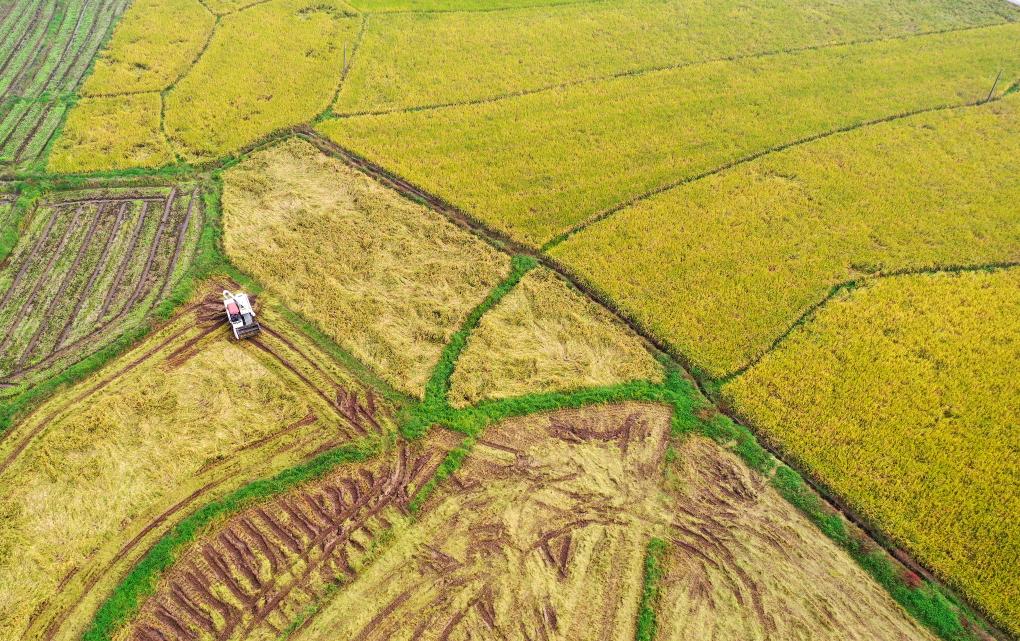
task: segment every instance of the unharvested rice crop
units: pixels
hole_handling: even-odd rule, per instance
[[[129,92],[151,91],[156,92],[166,88],[185,73],[198,55],[212,31],[215,18],[198,0],[135,0],[118,24],[108,45],[97,58],[93,71],[81,89],[82,95],[99,95]]]
[[[154,307],[166,299],[190,265],[204,220],[199,188],[188,183],[173,187],[51,192],[27,216],[13,251],[0,270],[0,396],[16,393],[102,347],[125,331],[138,326]]]
[[[352,0],[348,3],[359,10],[364,12],[417,11],[425,12],[434,11],[487,11],[525,6],[567,4],[578,0]]]
[[[78,639],[100,602],[154,540],[188,512],[254,478],[269,476],[318,452],[370,434],[392,430],[391,409],[268,307],[262,309],[263,332],[255,339],[236,343],[222,323],[222,305],[214,292],[211,302],[196,304],[100,374],[54,397],[0,440],[0,585],[0,638],[43,638],[64,641]]]
[[[480,401],[539,392],[566,390],[609,385],[631,380],[662,379],[663,369],[630,329],[604,309],[572,288],[552,271],[538,268],[528,273],[516,288],[483,317],[479,326],[470,336],[451,379],[450,401],[455,408],[473,405]]]
[[[713,376],[723,376],[752,361],[836,284],[878,273],[913,268],[1020,261],[1020,221],[1015,204],[1020,200],[1020,178],[1011,163],[1020,153],[1020,93],[982,106],[922,115],[852,131],[772,155],[651,198],[581,232],[552,250],[552,255],[612,297],[623,308]]]
[[[1016,370],[1020,357],[1020,269],[992,272],[906,276],[878,280],[832,300],[749,371],[724,388],[725,397],[740,412],[839,495],[1016,634],[1020,631],[1020,524],[1014,516],[1020,513],[1020,458],[1016,457],[1020,444],[1020,381]]]
[[[340,583],[351,580],[361,568],[370,563],[381,541],[396,523],[404,522],[410,498],[431,476],[457,439],[448,432],[424,444],[404,442],[370,462],[343,466],[330,475],[237,514],[186,549],[118,639],[137,641],[191,641],[197,638],[225,641],[280,638],[281,631],[291,628],[296,613],[304,613]]]
[[[233,261],[397,387],[419,395],[445,344],[471,311],[508,272],[509,264],[506,257],[435,212],[407,200],[300,139],[293,139],[256,153],[226,173],[223,200],[226,251]]]
[[[646,544],[651,535],[663,537],[677,545],[674,599],[680,600],[679,588],[710,600],[719,609],[723,626],[740,626],[745,630],[804,631],[804,639],[929,639],[860,568],[731,455],[700,439],[685,444],[679,456],[686,483],[663,486],[661,467],[671,415],[665,407],[627,404],[510,420],[487,430],[462,466],[425,505],[417,521],[395,523],[389,545],[381,548],[376,561],[345,581],[328,603],[293,635],[295,640],[454,638],[551,639],[634,639]],[[684,631],[689,622],[680,615],[664,631]],[[768,565],[765,582],[749,572],[759,564]]]
[[[79,101],[67,118],[61,137],[57,139],[48,163],[48,170],[56,172],[81,172],[139,167],[153,167],[172,163],[174,155],[160,129],[161,96],[157,93],[141,93],[110,97],[86,98]]]
[[[166,96],[165,130],[172,143],[190,160],[210,159],[236,150],[276,130],[308,121],[329,106],[340,83],[345,49],[352,50],[361,22],[338,0],[273,0],[224,17],[220,22],[208,48],[190,71]]]
[[[1000,0],[969,2],[909,0],[870,0],[849,4],[835,0],[788,0],[781,3],[747,3],[742,0],[666,2],[659,0],[627,0],[530,7],[509,11],[411,13],[371,16],[357,59],[333,109],[342,113],[389,110],[482,99],[610,74],[634,72],[656,67],[690,64],[707,60],[946,30],[988,25],[1020,18],[1020,10]],[[381,8],[379,2],[354,3],[365,11]]]
[[[97,51],[127,4],[127,0],[9,0],[0,10],[0,170],[30,168],[42,158],[56,133],[81,80],[87,72]]]
[[[383,165],[525,243],[540,244],[578,223],[651,190],[716,169],[740,157],[836,129],[915,110],[985,99],[1000,69],[1006,79],[1020,76],[1020,24],[758,58],[719,62],[597,82],[478,105],[325,121],[318,129],[344,146]]]

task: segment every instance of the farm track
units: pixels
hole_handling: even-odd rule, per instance
[[[45,226],[34,240],[31,228],[22,243],[27,247],[10,260],[5,269],[16,271],[0,303],[0,321],[6,331],[1,342],[8,360],[0,362],[0,382],[11,386],[37,378],[59,363],[97,347],[133,318],[138,322],[167,295],[182,267],[181,255],[196,244],[202,217],[194,201],[200,196],[196,186],[184,203],[174,186],[160,195],[146,194],[71,198],[41,205],[34,215],[41,216],[52,210]],[[54,225],[71,216],[60,243],[43,257]],[[150,205],[158,205],[161,213],[155,232],[151,231]],[[124,233],[131,230],[125,248]],[[23,325],[32,331],[18,331]]]
[[[259,359],[310,393],[329,407],[327,420],[320,420],[323,410],[311,407],[305,416],[236,449],[226,456],[209,462],[198,471],[203,484],[189,495],[145,522],[132,537],[118,548],[103,548],[88,564],[76,568],[64,579],[66,589],[40,605],[34,613],[26,636],[50,640],[67,638],[65,626],[86,603],[98,596],[95,591],[113,580],[121,580],[145,545],[173,524],[180,516],[212,494],[244,477],[243,460],[260,464],[285,457],[311,458],[322,447],[333,448],[369,433],[381,434],[385,413],[369,390],[350,388],[318,364],[309,347],[301,348],[297,339],[264,324],[267,339],[255,347],[251,341],[238,344],[237,348],[260,354]],[[191,305],[177,315],[170,325],[160,331],[162,336],[120,369],[107,375],[79,394],[52,408],[43,408],[48,412],[33,429],[18,437],[0,467],[1,475],[43,430],[56,418],[137,368],[155,360],[170,370],[179,368],[211,341],[225,341],[226,329],[221,320],[222,308],[218,296],[211,296],[201,302]],[[317,375],[305,377],[300,370],[314,367]],[[291,363],[295,356],[309,364]]]
[[[26,25],[21,21],[24,11],[13,11],[14,2],[0,23],[0,31],[17,40],[0,42],[3,60],[0,64],[0,102],[4,107],[0,122],[0,167],[11,169],[23,168],[38,161],[49,147],[59,127],[69,103],[117,19],[127,7],[129,0],[101,0],[100,4],[85,1],[38,0]]]

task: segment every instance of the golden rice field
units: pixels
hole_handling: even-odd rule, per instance
[[[223,18],[206,51],[185,77],[166,96],[166,132],[171,142],[190,160],[210,159],[231,152],[280,128],[310,120],[329,105],[339,84],[345,44],[352,47],[361,23],[339,0],[275,0]]]
[[[856,130],[770,155],[644,201],[590,227],[552,249],[551,254],[620,303],[632,315],[714,377],[740,369],[764,351],[811,306],[823,300],[830,288],[844,281],[895,270],[1020,261],[1020,221],[1014,204],[1020,196],[1020,182],[1009,161],[1020,153],[1020,93],[980,106],[920,115]]]
[[[1020,25],[1011,25],[734,61],[723,61],[591,83],[483,104],[416,112],[334,119],[320,124],[318,130],[353,151],[387,167],[517,239],[537,246],[587,219],[651,190],[710,171],[745,156],[825,132],[905,112],[985,99],[1000,69],[1007,78],[1020,77]]]
[[[157,92],[166,88],[185,73],[200,52],[212,31],[215,18],[199,0],[134,0],[123,18],[118,24],[108,45],[97,58],[93,71],[82,88],[81,95],[92,96],[147,91]]]
[[[485,316],[470,337],[451,379],[450,401],[456,408],[474,405],[480,401],[541,392],[605,386],[632,380],[662,380],[662,367],[628,327],[547,269],[539,269],[528,273],[519,285]]]
[[[403,198],[302,140],[292,140],[256,153],[225,174],[223,201],[226,252],[236,264],[261,282],[297,312],[302,313],[398,389],[419,396],[445,344],[474,306],[507,274],[510,259],[431,210]]]
[[[612,74],[631,73],[657,67],[688,65],[714,59],[756,55],[857,41],[880,39],[1005,22],[1013,13],[1002,1],[986,0],[969,3],[871,0],[850,4],[829,0],[790,0],[780,3],[749,3],[738,0],[683,2],[640,0],[627,2],[521,3],[531,5],[510,11],[407,13],[372,16],[357,55],[369,63],[354,65],[333,109],[341,114],[392,110],[484,99]],[[382,10],[383,3],[353,2],[362,11]]]
[[[1020,0],[22,0],[0,0],[0,330],[0,448],[0,641],[362,641],[395,639],[561,641],[1020,641],[1020,321]],[[236,341],[225,320],[223,289],[251,293],[261,331]]]
[[[49,158],[48,167],[51,171],[74,173],[126,167],[156,167],[173,163],[174,153],[161,133],[160,124],[161,99],[159,93],[140,93],[108,97],[84,97],[69,114],[62,133]]]
[[[725,399],[775,443],[936,572],[972,597],[1016,635],[1020,630],[1020,523],[1009,515],[1020,513],[1020,459],[1016,456],[1020,443],[1020,379],[1016,376],[1020,353],[1020,331],[1016,314],[1020,306],[1020,269],[1002,271],[892,277],[875,281],[832,300],[750,370],[723,388]]]

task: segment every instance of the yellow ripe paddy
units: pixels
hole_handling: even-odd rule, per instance
[[[215,18],[198,0],[135,0],[116,28],[110,43],[97,60],[95,67],[81,91],[83,96],[145,91],[158,91],[164,89],[185,73],[201,50],[212,30]]]
[[[518,240],[538,246],[576,224],[649,191],[710,171],[738,159],[807,137],[906,112],[985,99],[1000,69],[1006,79],[1020,75],[1020,25],[1011,25],[694,66],[586,84],[483,104],[416,112],[344,118],[323,122],[317,129],[346,147],[387,167]]]
[[[166,132],[171,141],[188,160],[210,159],[231,152],[276,130],[310,120],[329,105],[339,85],[345,46],[352,48],[362,21],[336,0],[275,0],[223,18],[203,56],[166,97]]]
[[[957,586],[1014,633],[1020,633],[1020,521],[1020,494],[1018,490],[1020,437],[1020,378],[1016,375],[1020,356],[1020,268],[1002,271],[892,277],[879,280],[832,301],[745,374],[723,388],[724,397],[771,440],[942,577]]]
[[[1020,261],[1020,220],[1016,216],[1020,182],[1010,160],[1020,155],[1020,93],[996,102],[913,117],[837,135],[769,156],[648,199],[582,231],[551,250],[553,256],[617,301],[626,311],[713,377],[723,376],[751,362],[836,284],[878,273],[907,269]]]
[[[172,163],[174,159],[173,152],[160,131],[160,115],[161,101],[159,93],[142,93],[110,97],[97,97],[83,98],[70,113],[61,136],[53,149],[48,165],[50,172],[82,172],[139,167],[155,167]]]
[[[1012,12],[998,0],[962,3],[945,0],[935,2],[868,0],[850,4],[832,1],[796,0],[751,3],[740,0],[692,1],[634,0],[625,2],[526,3],[539,5],[504,11],[448,11],[432,13],[405,13],[372,16],[357,55],[365,64],[354,65],[333,109],[340,113],[386,111],[496,97],[599,76],[689,64],[716,59],[977,26],[986,26],[1006,21]],[[372,11],[396,4],[365,1],[353,3],[361,10]],[[422,7],[420,3],[406,3],[408,8]]]
[[[481,401],[533,393],[604,386],[634,380],[661,380],[663,372],[661,366],[629,328],[594,302],[572,288],[552,271],[543,268],[528,273],[517,288],[503,299],[492,311],[484,316],[478,328],[472,334],[452,376],[450,394],[451,402],[456,408],[474,405]]]

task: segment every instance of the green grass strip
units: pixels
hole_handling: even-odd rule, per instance
[[[779,465],[771,479],[771,485],[789,502],[801,511],[825,534],[842,548],[896,600],[908,613],[947,641],[973,641],[982,637],[976,633],[982,626],[966,606],[947,593],[939,586],[910,573],[904,576],[904,572],[893,564],[884,550],[855,537],[848,531],[846,521],[826,505],[816,492],[809,487],[798,472],[784,465]]]
[[[666,543],[662,539],[652,538],[648,544],[644,563],[643,588],[638,613],[635,636],[636,641],[651,641],[656,637],[658,626],[656,611],[660,590],[659,585],[664,573],[663,566],[663,557],[666,551]]]
[[[439,361],[435,367],[425,389],[425,405],[431,407],[447,406],[451,377],[458,359],[465,346],[469,336],[478,325],[483,315],[493,307],[520,282],[524,275],[539,264],[532,256],[517,255],[512,258],[510,275],[495,287],[483,301],[472,310],[462,325],[453,335],[442,351]]]
[[[269,479],[259,480],[244,486],[222,498],[208,504],[188,516],[159,540],[129,573],[100,608],[83,638],[87,641],[109,641],[117,630],[135,615],[144,599],[155,591],[159,577],[172,566],[181,550],[212,526],[254,504],[272,498],[292,489],[297,485],[318,479],[343,464],[360,462],[380,453],[385,447],[387,440],[378,438],[332,450],[298,466],[285,470]]]

